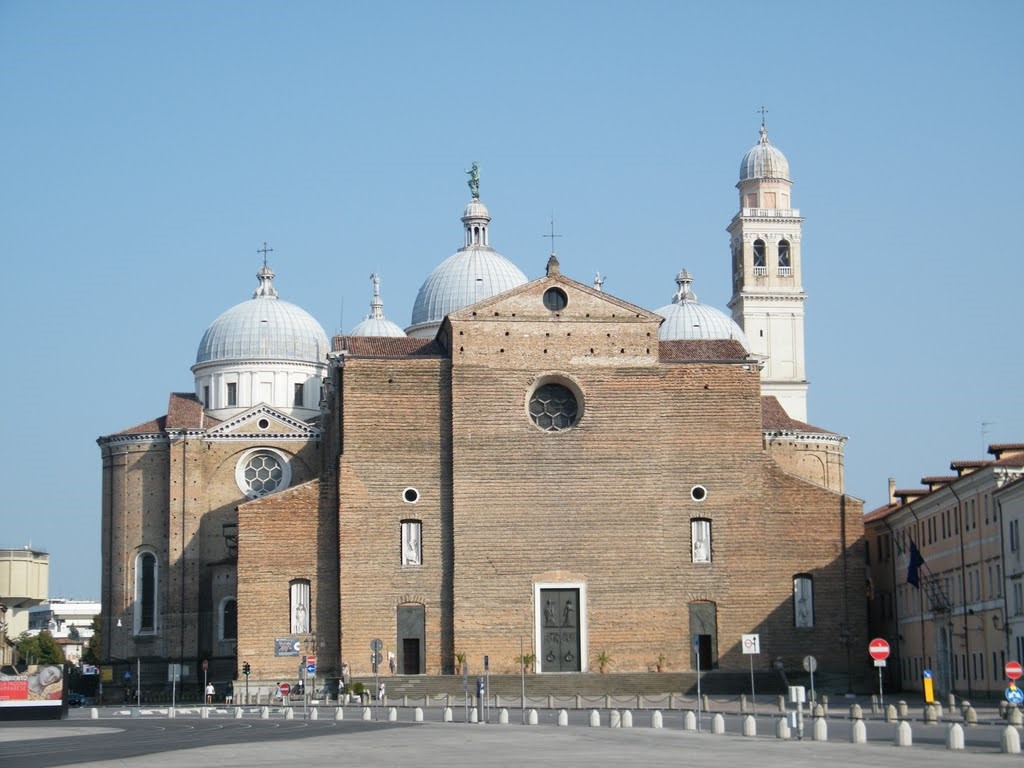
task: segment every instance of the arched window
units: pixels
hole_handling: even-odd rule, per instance
[[[418,566],[422,564],[422,523],[418,520],[402,520],[401,525],[401,565],[406,566]]]
[[[762,275],[766,274],[766,246],[764,240],[758,239],[753,242],[753,263],[755,275]]]
[[[798,574],[793,577],[793,596],[794,626],[800,628],[810,628],[814,626],[813,576],[807,574]]]
[[[158,600],[158,565],[156,555],[151,551],[143,551],[137,555],[135,563],[135,587],[134,634],[151,634],[157,632]]]
[[[295,634],[308,634],[310,630],[310,614],[311,610],[310,595],[310,581],[301,579],[290,582],[290,633]]]
[[[219,615],[219,623],[220,627],[219,640],[237,640],[237,600],[231,597],[222,599]]]
[[[694,563],[710,563],[712,559],[711,542],[711,520],[704,518],[693,518],[691,521],[691,561]]]
[[[778,254],[779,276],[791,276],[791,252],[789,240],[784,239],[779,241],[778,248]]]

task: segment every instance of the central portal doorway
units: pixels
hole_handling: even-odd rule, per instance
[[[397,628],[398,674],[413,675],[423,674],[425,670],[425,654],[424,650],[425,628],[424,606],[420,604],[407,604],[397,606]]]
[[[578,672],[582,670],[580,625],[581,619],[580,590],[576,588],[544,588],[539,591],[540,625],[540,645],[539,672]]]

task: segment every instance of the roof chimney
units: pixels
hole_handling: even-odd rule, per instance
[[[895,492],[896,488],[896,482],[895,478],[890,477],[888,480],[888,503],[891,505],[896,502]]]

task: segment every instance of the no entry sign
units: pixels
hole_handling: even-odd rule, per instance
[[[282,683],[280,686],[281,695],[284,697],[290,695],[290,684],[286,683]]]
[[[1024,669],[1020,663],[1016,661],[1008,661],[1005,666],[1005,671],[1006,677],[1012,680],[1018,680],[1024,673]]]
[[[884,660],[888,658],[890,654],[890,648],[889,644],[885,639],[879,638],[874,638],[869,644],[868,652],[871,657],[876,660]]]

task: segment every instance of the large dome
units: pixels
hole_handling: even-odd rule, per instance
[[[696,296],[690,288],[692,284],[692,276],[686,270],[682,270],[676,277],[678,289],[673,298],[672,303],[656,310],[665,320],[659,328],[659,340],[720,339],[734,339],[741,343],[745,351],[750,352],[750,345],[742,329],[732,319],[716,308],[699,303]]]
[[[766,128],[762,124],[759,141],[741,159],[739,182],[755,179],[775,179],[790,180],[788,162],[783,153],[771,144],[768,139]]]
[[[326,333],[315,319],[300,307],[279,299],[271,283],[274,273],[265,265],[257,274],[260,284],[252,299],[236,305],[219,316],[204,333],[197,352],[196,365],[218,362],[251,360],[279,360],[295,362],[323,363],[330,348]]]
[[[466,240],[464,247],[448,258],[433,270],[421,287],[414,304],[410,326],[406,331],[412,335],[436,329],[445,316],[457,310],[525,284],[528,280],[523,272],[489,245],[487,228],[490,218],[487,207],[475,196],[467,206],[462,219],[465,228]]]

